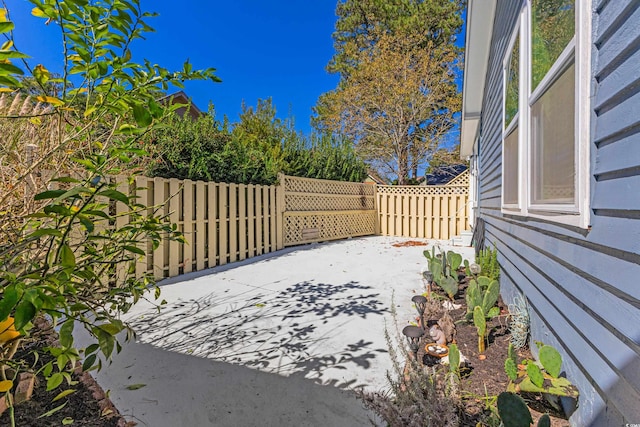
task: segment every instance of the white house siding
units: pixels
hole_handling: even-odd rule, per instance
[[[566,376],[580,389],[579,408],[571,419],[572,424],[578,426],[622,426],[626,423],[640,423],[640,2],[636,0],[593,0],[593,25],[590,171],[591,183],[591,230],[586,230],[537,219],[513,216],[501,213],[501,150],[502,62],[520,10],[521,2],[513,0],[500,0],[497,5],[480,127],[479,166],[479,212],[486,225],[485,245],[497,247],[502,270],[501,283],[504,298],[508,303],[516,294],[525,293],[531,307],[533,341],[542,341],[558,348],[564,356]]]

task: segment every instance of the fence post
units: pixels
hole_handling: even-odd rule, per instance
[[[378,191],[378,186],[375,182],[374,185],[374,198],[375,220],[374,224],[375,230],[375,234],[377,235],[381,235],[380,216],[379,200],[378,199],[379,196]]]
[[[285,202],[285,175],[282,173],[278,173],[278,185],[276,189],[277,218],[276,231],[277,240],[276,241],[277,250],[284,249],[284,224]]]

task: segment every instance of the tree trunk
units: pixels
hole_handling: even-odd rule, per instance
[[[408,162],[408,158],[407,149],[402,149],[398,157],[398,171],[397,169],[398,177],[398,185],[407,185],[407,178],[409,174]]]

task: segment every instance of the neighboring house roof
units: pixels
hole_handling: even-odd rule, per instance
[[[482,110],[482,103],[484,95],[485,82],[496,7],[496,0],[468,0],[466,23],[467,28],[465,46],[463,94],[460,157],[464,159],[473,154],[473,146],[477,135],[479,122]]]
[[[424,185],[445,185],[456,178],[462,173],[468,169],[467,165],[463,164],[459,164],[455,165],[449,165],[437,168],[435,172],[430,174],[425,175],[426,180]]]
[[[158,100],[163,103],[168,102],[173,105],[174,104],[188,104],[188,107],[181,107],[176,110],[176,112],[180,117],[184,117],[185,113],[188,113],[191,118],[196,119],[204,114],[196,105],[186,94],[184,91],[180,91],[167,95]]]
[[[379,176],[378,173],[372,170],[368,170],[367,173],[367,178],[363,181],[366,183],[370,183],[380,185],[388,185],[388,182]]]

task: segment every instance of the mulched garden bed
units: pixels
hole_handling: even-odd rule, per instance
[[[468,369],[461,371],[460,393],[462,402],[461,415],[461,426],[470,426],[485,425],[492,411],[495,411],[497,395],[506,390],[508,383],[508,378],[504,370],[504,363],[508,356],[508,349],[511,337],[508,325],[508,309],[500,297],[498,304],[502,312],[499,316],[487,321],[487,330],[490,331],[488,344],[483,355],[478,352],[478,339],[477,330],[473,323],[465,320],[467,308],[465,298],[467,285],[470,278],[466,278],[460,284],[458,293],[455,297],[453,303],[463,307],[448,311],[456,326],[456,343],[460,351],[467,359],[469,363]],[[565,416],[537,395],[524,395],[523,397],[530,408],[535,425],[539,417],[546,412],[550,415],[552,427],[561,427],[570,426]],[[519,360],[532,358],[531,352],[526,348],[518,351]],[[448,299],[435,284],[434,291],[442,301]],[[418,354],[423,361],[429,363],[429,356],[425,357],[422,349]],[[425,314],[425,321],[430,321]]]
[[[70,387],[65,380],[57,389],[46,391],[46,380],[41,376],[36,377],[32,395],[30,399],[17,405],[14,409],[15,426],[27,427],[72,426],[95,427],[132,427],[134,423],[127,424],[99,386],[88,373],[83,373],[78,370],[71,377],[78,383]],[[32,331],[31,337],[23,340],[13,360],[25,360],[34,372],[53,359],[48,353],[41,353],[37,361],[33,351],[57,344],[57,334],[45,321],[39,321]],[[0,417],[0,426],[11,426],[10,411],[6,410]],[[74,392],[54,402],[51,400],[66,389],[74,389]],[[45,414],[62,405],[64,406],[50,415]]]

